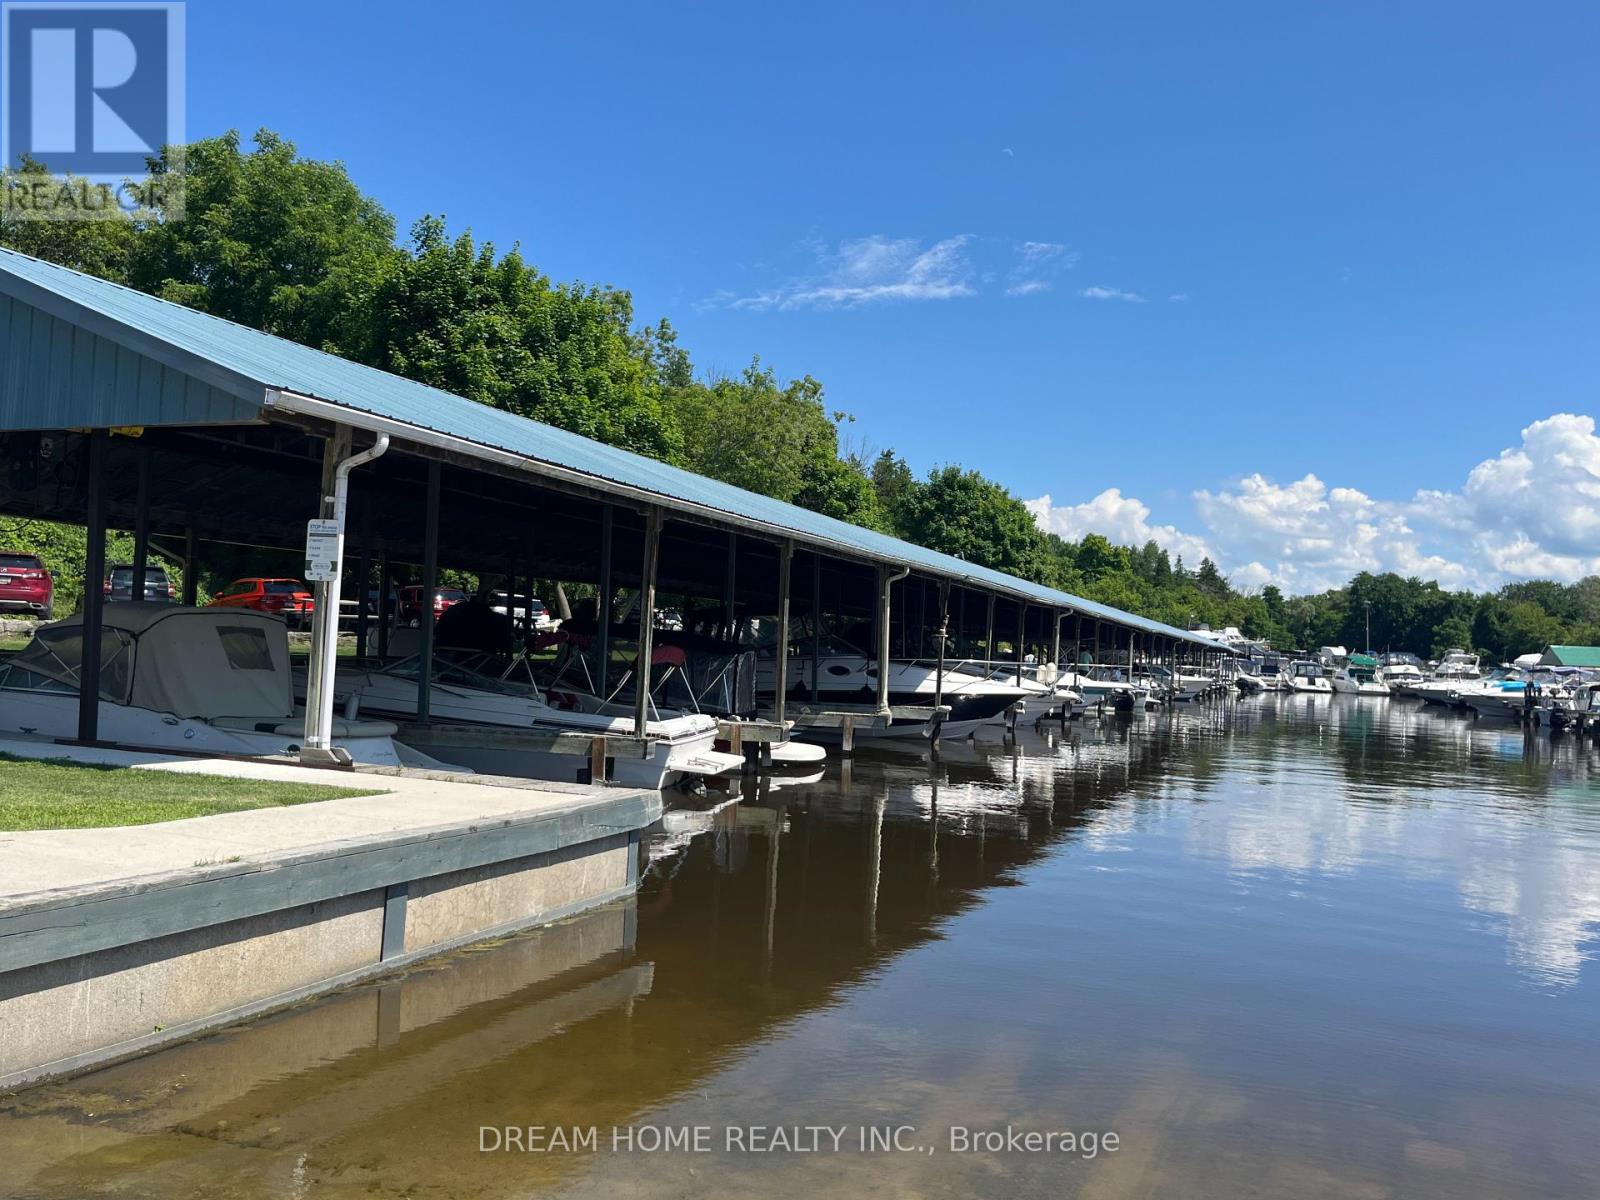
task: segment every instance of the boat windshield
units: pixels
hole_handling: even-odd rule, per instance
[[[0,689],[47,691],[76,694],[80,689],[83,642],[81,625],[41,628],[27,646],[0,666]],[[113,628],[102,628],[99,694],[102,699],[121,704],[127,703],[132,679],[133,637],[125,631]]]

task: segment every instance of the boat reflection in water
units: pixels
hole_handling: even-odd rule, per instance
[[[1024,732],[1015,740],[864,752],[811,778],[739,779],[668,814],[645,841],[637,902],[442,959],[424,969],[134,1062],[0,1100],[0,1153],[9,1195],[175,1197],[899,1194],[1488,1197],[1586,1194],[1600,1166],[1600,1015],[1592,964],[1600,911],[1600,751],[1592,742],[1474,724],[1445,710],[1271,692],[1236,702]],[[723,1151],[724,1130],[755,1125],[910,1126],[935,1153],[745,1154]],[[1095,1156],[949,1152],[949,1129],[1115,1130],[1122,1149]],[[598,1128],[600,1144],[574,1153],[479,1152],[481,1127]],[[709,1127],[716,1153],[664,1155],[612,1150],[612,1128]]]

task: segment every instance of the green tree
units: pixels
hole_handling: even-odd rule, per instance
[[[932,472],[926,482],[914,493],[906,511],[906,536],[919,544],[987,567],[1035,580],[1045,579],[1050,574],[1041,535],[1028,508],[999,485],[975,472],[950,465]]]
[[[375,294],[369,340],[362,357],[372,364],[495,407],[658,458],[677,460],[682,442],[677,423],[665,402],[646,339],[632,331],[631,298],[624,292],[577,284],[557,286],[525,263],[516,249],[499,258],[491,244],[476,245],[468,232],[449,240],[442,219],[427,217],[413,229],[412,252],[384,277]]]
[[[360,352],[374,295],[388,273],[404,259],[395,245],[394,217],[353,183],[342,164],[301,158],[292,142],[261,129],[248,152],[235,132],[189,144],[177,164],[166,154],[152,164],[155,175],[182,172],[183,220],[153,222],[136,230],[128,260],[126,282],[140,290],[300,342],[347,356]]]

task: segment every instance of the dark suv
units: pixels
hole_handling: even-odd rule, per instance
[[[21,611],[35,614],[45,621],[53,616],[54,580],[40,558],[31,553],[0,550],[0,611]]]
[[[125,602],[133,600],[133,564],[114,564],[104,585],[104,597],[111,602]],[[143,600],[152,602],[175,603],[175,594],[164,568],[159,565],[147,565]]]

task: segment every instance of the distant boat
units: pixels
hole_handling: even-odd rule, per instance
[[[1379,667],[1378,660],[1373,656],[1362,654],[1350,654],[1344,665],[1334,671],[1329,684],[1335,693],[1363,697],[1378,697],[1387,698],[1390,694],[1390,688],[1376,677]]]
[[[1287,675],[1291,690],[1301,693],[1332,695],[1333,688],[1321,664],[1315,661],[1303,659],[1291,662]]]

